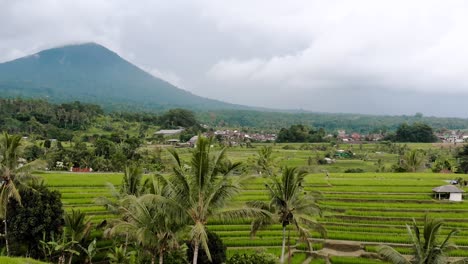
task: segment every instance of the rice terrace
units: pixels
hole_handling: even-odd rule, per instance
[[[291,263],[325,263],[324,257],[329,257],[332,263],[384,263],[376,258],[376,248],[382,244],[390,244],[403,254],[411,252],[411,247],[405,224],[411,223],[413,217],[420,222],[426,214],[436,218],[443,218],[445,222],[442,233],[446,235],[452,227],[461,230],[451,239],[459,248],[451,251],[447,254],[454,259],[468,257],[468,206],[465,201],[460,203],[434,199],[432,188],[442,185],[455,178],[454,174],[445,174],[428,172],[406,173],[373,172],[357,173],[343,173],[348,169],[357,167],[375,170],[379,159],[385,163],[392,164],[398,159],[398,155],[374,150],[380,150],[379,144],[364,144],[363,146],[355,145],[341,145],[354,151],[356,155],[367,154],[365,161],[356,159],[339,159],[333,164],[312,167],[312,171],[305,176],[305,191],[319,191],[322,195],[319,203],[324,212],[318,220],[327,228],[327,239],[321,239],[318,233],[313,233],[313,248],[319,257],[311,259],[305,245],[299,241],[295,230],[291,227],[288,236],[288,244],[293,255]],[[105,183],[111,183],[117,186],[122,182],[123,173],[90,173],[42,172],[40,174],[50,188],[60,191],[65,210],[78,209],[85,213],[97,224],[104,220],[115,218],[102,206],[96,205],[95,198],[112,195]],[[248,220],[225,223],[210,222],[207,228],[220,236],[227,247],[227,256],[240,252],[249,254],[265,251],[279,256],[281,249],[282,237],[281,224],[276,224],[258,232],[254,238],[250,236],[251,222]],[[320,144],[275,144],[273,150],[275,163],[283,165],[307,166],[308,158],[321,152],[301,149],[320,146]],[[241,205],[247,201],[255,200],[268,201],[268,195],[264,187],[267,178],[258,175],[248,180],[242,193],[235,197],[232,206]],[[255,144],[253,148],[236,147],[228,150],[228,156],[237,161],[245,161],[255,156],[260,145]],[[409,144],[409,148],[440,149],[440,147],[429,144]],[[103,241],[101,246],[105,247],[110,241]]]

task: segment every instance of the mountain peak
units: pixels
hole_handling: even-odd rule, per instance
[[[97,63],[101,64],[114,63],[120,60],[123,60],[119,55],[103,46],[93,42],[88,43],[76,44],[62,46],[41,51],[31,56],[42,61],[40,62],[51,63],[56,62],[62,65],[69,63],[73,64],[92,64]]]
[[[57,102],[76,100],[94,103],[100,103],[106,106],[122,105],[127,108],[135,110],[135,108],[150,110],[173,107],[181,107],[205,109],[227,109],[240,108],[237,106],[197,96],[176,87],[163,80],[156,78],[122,58],[116,53],[97,43],[90,42],[68,45],[44,50],[35,54],[4,63],[0,63],[0,93],[8,96],[45,97]]]

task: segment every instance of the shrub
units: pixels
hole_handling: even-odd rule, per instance
[[[45,232],[47,241],[50,237],[50,233],[60,234],[61,230],[63,215],[61,196],[58,191],[51,191],[42,185],[34,186],[34,189],[28,188],[21,189],[20,193],[22,201],[22,207],[15,200],[11,200],[8,206],[8,227],[9,231],[8,235],[11,243],[11,250],[14,255],[25,255],[26,253],[30,256],[36,258],[41,257],[42,253],[40,249],[40,240],[42,240]]]
[[[349,168],[351,169],[347,169],[343,172],[348,173],[363,173],[364,171],[363,169],[359,168]]]
[[[235,253],[226,263],[227,264],[255,264],[259,263],[266,264],[275,264],[278,262],[276,257],[272,254],[266,253],[262,253],[249,255],[245,254],[239,254]]]
[[[290,145],[286,145],[281,149],[288,150],[295,150],[296,148],[294,146]]]
[[[324,159],[320,159],[316,161],[318,162],[317,163],[320,165],[325,165],[329,163]]]

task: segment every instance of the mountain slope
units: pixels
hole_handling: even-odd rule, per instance
[[[197,96],[178,88],[163,80],[157,78],[140,69],[104,47],[94,43],[73,45],[45,50],[33,55],[0,64],[0,93],[5,96],[44,97],[52,101],[61,102],[75,100],[101,104],[106,108],[125,108],[153,110],[174,107],[185,107],[195,109],[237,109],[246,107],[230,104]]]

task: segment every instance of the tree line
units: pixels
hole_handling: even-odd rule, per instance
[[[273,132],[282,127],[289,127],[293,125],[300,124],[310,127],[322,128],[328,131],[346,130],[363,134],[374,133],[384,133],[394,131],[403,123],[413,123],[418,122],[427,124],[436,129],[446,128],[452,130],[468,128],[468,119],[462,118],[427,117],[420,114],[396,116],[384,116],[357,114],[325,113],[295,112],[289,112],[244,110],[219,110],[215,111],[202,111],[196,112],[197,118],[203,123],[215,127],[230,127],[257,128]]]

